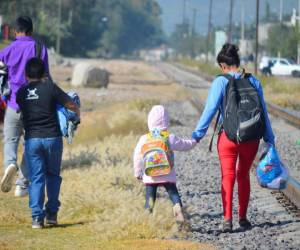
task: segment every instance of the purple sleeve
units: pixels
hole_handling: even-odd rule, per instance
[[[188,151],[194,148],[197,143],[196,140],[192,139],[183,139],[176,136],[172,134],[169,137],[170,146],[172,150],[177,151]]]

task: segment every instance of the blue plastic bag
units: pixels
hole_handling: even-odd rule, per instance
[[[262,187],[273,189],[285,189],[287,185],[288,177],[288,172],[280,160],[279,156],[274,146],[270,145],[266,153],[264,153],[256,169],[256,174],[258,182]]]

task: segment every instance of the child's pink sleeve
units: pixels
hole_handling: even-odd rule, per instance
[[[188,151],[192,149],[196,146],[197,143],[196,140],[192,139],[183,139],[176,136],[172,134],[169,137],[169,139],[171,150],[178,151]]]
[[[145,142],[146,141],[146,137],[144,136],[142,136],[139,140],[135,148],[134,153],[133,159],[134,167],[134,175],[137,179],[137,177],[141,177],[143,174],[143,161],[141,151],[142,146]]]

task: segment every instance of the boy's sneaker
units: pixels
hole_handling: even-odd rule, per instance
[[[222,228],[222,232],[225,233],[231,233],[233,232],[232,227],[233,229],[232,220],[225,220],[223,223]]]
[[[24,187],[19,185],[17,185],[15,189],[15,197],[24,197],[28,195],[28,187]]]
[[[252,229],[252,226],[250,222],[245,218],[246,219],[241,219],[239,220],[239,224],[241,228],[241,229],[246,230],[250,229],[251,227]]]
[[[50,213],[46,212],[46,224],[51,225],[49,226],[54,226],[58,225],[57,217],[57,213]]]
[[[174,216],[177,222],[182,222],[180,223],[184,222],[184,218],[181,205],[178,203],[176,203],[173,208],[173,210]]]
[[[13,179],[17,172],[17,166],[14,164],[10,164],[5,170],[4,175],[1,181],[1,191],[4,192],[9,192],[11,190],[12,186]]]
[[[37,218],[34,218],[32,221],[32,229],[40,229],[44,228],[44,220],[41,220]]]

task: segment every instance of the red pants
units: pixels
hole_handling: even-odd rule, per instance
[[[238,189],[238,194],[239,206],[238,211],[240,219],[246,218],[247,210],[250,194],[250,179],[249,172],[257,152],[259,144],[259,140],[255,140],[238,144],[234,142],[229,140],[224,132],[222,132],[219,137],[217,147],[221,166],[222,176],[222,197],[224,216],[224,220],[232,219],[232,208],[233,190],[236,177],[237,177]],[[236,171],[236,165],[238,159],[238,165]]]

